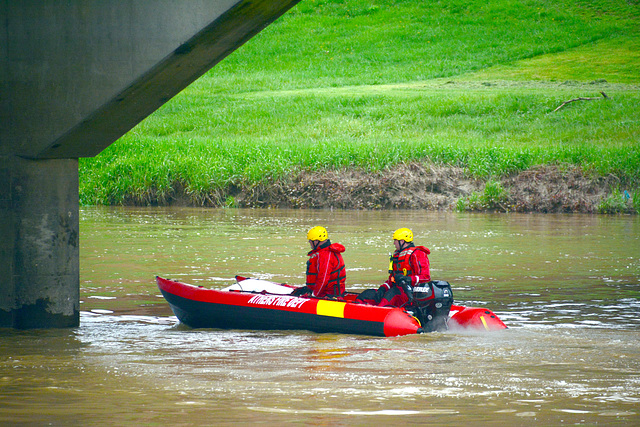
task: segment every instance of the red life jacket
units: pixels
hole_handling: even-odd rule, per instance
[[[331,244],[329,240],[325,245],[309,252],[308,254],[310,258],[307,262],[306,281],[306,285],[312,289],[313,295],[317,297],[332,296],[338,296],[344,294],[345,290],[346,272],[345,265],[341,253],[345,251],[345,247],[338,243]]]
[[[412,287],[419,283],[430,281],[430,271],[428,255],[430,254],[430,250],[423,246],[413,246],[395,252],[390,258],[389,272],[390,278],[397,274],[402,274],[412,278]],[[424,253],[424,257],[413,257],[414,262],[412,262],[412,256],[416,250]],[[421,262],[419,258],[423,258]]]

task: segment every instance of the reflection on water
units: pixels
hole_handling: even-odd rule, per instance
[[[353,425],[387,423],[525,425],[533,422],[543,425],[573,424],[640,425],[640,295],[640,223],[637,217],[611,217],[536,215],[468,215],[410,212],[364,212],[90,208],[81,212],[81,327],[72,330],[38,331],[0,330],[0,424],[144,424],[283,423],[291,420],[306,424]],[[493,308],[511,329],[493,333],[437,333],[388,339],[294,331],[285,332],[193,330],[177,324],[154,284],[155,274],[212,287],[226,287],[236,273],[301,285],[306,261],[306,230],[317,223],[328,227],[332,240],[345,244],[349,288],[358,289],[379,284],[384,278],[392,231],[402,225],[413,228],[417,242],[431,248],[432,276],[451,282],[457,302]]]

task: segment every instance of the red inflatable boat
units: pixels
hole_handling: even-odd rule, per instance
[[[304,330],[380,336],[398,336],[445,329],[450,326],[488,330],[506,329],[504,323],[489,310],[452,305],[452,295],[448,304],[439,300],[437,284],[446,282],[433,282],[431,298],[422,299],[431,302],[432,308],[426,311],[416,306],[412,309],[383,307],[354,303],[357,293],[348,293],[339,300],[289,296],[295,287],[256,279],[249,279],[238,276],[237,283],[227,288],[219,290],[190,285],[157,277],[157,283],[164,297],[181,323],[194,328],[248,329],[255,330]],[[425,296],[417,292],[416,301]]]

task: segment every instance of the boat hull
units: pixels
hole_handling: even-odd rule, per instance
[[[276,295],[235,291],[226,291],[202,288],[157,277],[158,286],[177,318],[183,323],[194,328],[250,329],[255,330],[308,330],[316,332],[330,332],[379,336],[394,336],[421,333],[422,329],[418,321],[401,308],[379,307],[340,301],[296,297],[288,295]]]
[[[506,329],[508,328],[497,315],[492,311],[485,308],[460,306],[456,305],[452,305],[450,312],[450,318],[448,324],[449,328],[454,329],[472,329],[482,331],[494,331]]]

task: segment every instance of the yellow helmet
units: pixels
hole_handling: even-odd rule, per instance
[[[407,228],[398,228],[393,234],[393,239],[396,240],[403,240],[406,242],[412,242],[413,240],[413,234],[411,230]]]
[[[307,240],[316,241],[314,240],[323,241],[328,239],[328,235],[327,231],[324,227],[318,226],[317,226],[310,229],[307,234]]]

